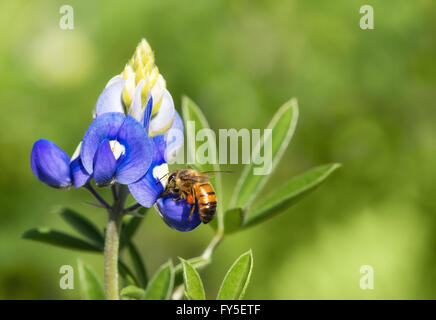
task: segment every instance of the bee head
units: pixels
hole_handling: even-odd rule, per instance
[[[176,176],[176,172],[174,172],[170,174],[168,178],[168,183],[173,183],[174,179]]]
[[[177,171],[173,171],[168,177],[168,181],[167,186],[168,192],[176,192],[176,194],[179,190],[179,188],[177,184]]]

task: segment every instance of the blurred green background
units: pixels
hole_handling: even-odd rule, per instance
[[[53,140],[71,155],[91,121],[92,109],[107,80],[121,71],[142,37],[147,38],[155,52],[157,64],[179,109],[182,94],[186,94],[199,104],[213,128],[264,128],[278,107],[291,97],[297,97],[300,105],[300,119],[292,143],[268,184],[269,190],[313,166],[330,162],[340,162],[345,165],[319,189],[287,212],[263,224],[228,238],[216,251],[213,264],[202,272],[208,297],[213,298],[226,271],[238,255],[252,247],[255,261],[252,280],[246,294],[248,299],[353,299],[436,298],[436,209],[434,180],[436,176],[435,120],[436,80],[435,2],[430,0],[367,1],[221,1],[217,0],[91,1],[8,1],[0,3],[0,106],[2,114],[0,121],[0,299],[61,299],[79,298],[77,274],[75,290],[61,290],[59,268],[65,264],[76,266],[77,256],[91,264],[103,279],[103,259],[100,255],[79,253],[20,239],[21,233],[34,226],[47,226],[72,231],[53,210],[56,206],[69,206],[83,213],[103,227],[106,219],[104,212],[81,204],[92,197],[83,190],[59,191],[46,187],[32,175],[29,162],[32,143],[41,137]],[[192,257],[200,254],[212,236],[211,228],[202,226],[191,232],[181,233],[168,228],[153,210],[147,217],[134,239],[146,261],[150,274],[170,257]],[[365,4],[374,5],[375,30],[359,29],[359,7]],[[64,3],[74,7],[74,30],[61,30],[59,9]],[[360,290],[360,270],[362,264],[374,267],[374,290]],[[225,177],[225,202],[229,200],[237,175]]]

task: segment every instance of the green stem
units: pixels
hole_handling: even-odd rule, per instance
[[[120,223],[119,214],[112,210],[109,214],[109,219],[106,231],[106,235],[104,255],[105,265],[105,287],[106,295],[107,299],[112,300],[119,300],[118,275],[118,262],[119,240],[119,235]]]
[[[209,260],[211,257],[213,252],[223,239],[223,235],[222,233],[218,231],[217,233],[211,241],[208,246],[204,251],[201,257],[206,260]]]
[[[123,216],[124,204],[128,194],[128,189],[124,186],[120,186],[118,197],[114,197],[114,205],[108,210],[109,214],[109,218],[106,230],[106,234],[104,254],[105,274],[105,290],[107,299],[112,300],[119,300],[119,291],[118,270],[119,250],[120,232],[122,216]]]

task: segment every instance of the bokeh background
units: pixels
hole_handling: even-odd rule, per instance
[[[103,279],[103,259],[100,255],[78,253],[21,239],[21,233],[34,226],[46,226],[72,231],[53,210],[58,206],[68,206],[81,212],[103,227],[106,214],[81,203],[92,198],[83,190],[59,191],[46,187],[31,174],[29,159],[33,142],[42,137],[52,140],[71,154],[91,121],[92,109],[107,80],[121,71],[141,38],[146,37],[155,51],[157,64],[179,109],[182,94],[186,94],[199,104],[213,128],[264,128],[278,107],[293,96],[299,98],[300,118],[293,141],[267,186],[271,191],[295,175],[316,165],[339,161],[345,165],[319,189],[282,215],[261,225],[228,238],[216,251],[213,264],[202,272],[208,297],[213,298],[226,271],[238,255],[252,247],[255,261],[252,280],[245,296],[250,299],[429,299],[436,298],[436,208],[434,180],[436,176],[435,122],[436,80],[435,2],[431,0],[366,1],[256,1],[250,0],[68,1],[37,1],[9,0],[0,2],[0,151],[0,299],[79,299],[77,274],[75,291],[59,289],[60,265],[75,265],[78,257],[91,264]],[[186,234],[169,229],[154,212],[150,212],[134,239],[151,273],[170,257],[192,257],[200,254],[212,236],[211,228],[204,226]],[[375,30],[359,29],[359,7],[365,4],[374,5]],[[64,3],[74,7],[74,30],[61,30],[59,9]],[[361,290],[359,269],[363,264],[374,267],[374,290]],[[224,178],[227,202],[238,174]]]

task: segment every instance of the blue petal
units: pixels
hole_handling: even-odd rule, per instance
[[[89,180],[90,180],[91,176],[84,168],[80,157],[78,157],[72,161],[70,165],[72,177],[73,177],[74,186],[75,188],[79,188],[86,184]]]
[[[44,183],[55,188],[66,188],[70,187],[72,183],[70,167],[70,159],[68,155],[54,143],[45,139],[40,139],[34,143],[31,154],[31,168],[35,176]]]
[[[161,183],[153,176],[153,171],[151,167],[146,175],[142,178],[136,182],[128,185],[130,192],[136,201],[145,207],[151,207],[156,201],[158,197],[163,191],[164,189]]]
[[[119,130],[123,123],[126,118],[124,114],[120,113],[105,113],[98,117],[92,122],[84,136],[83,141],[80,158],[81,157],[83,165],[86,171],[91,175],[93,171],[93,163],[95,154],[101,143],[104,139],[111,140],[116,140],[117,135]]]
[[[116,169],[117,162],[111,148],[109,140],[103,140],[95,155],[94,160],[94,171],[93,175],[97,186],[106,186],[110,184],[113,180]]]
[[[197,205],[190,219],[188,220],[190,213],[191,206],[184,200],[176,201],[172,200],[172,197],[177,197],[170,195],[163,198],[159,198],[157,201],[157,208],[159,213],[165,222],[171,227],[177,230],[182,231],[190,231],[197,227],[201,222],[198,212],[198,207]]]
[[[165,158],[167,162],[172,162],[173,159],[175,159],[177,152],[183,147],[184,143],[184,128],[183,121],[176,110],[175,113],[173,123],[169,130],[165,133],[166,149],[165,154]]]
[[[159,195],[163,192],[164,188],[160,180],[163,177],[158,177],[154,171],[155,168],[165,163],[164,155],[165,153],[165,143],[163,135],[160,135],[153,138],[154,145],[153,148],[153,158],[152,163],[145,176],[136,182],[128,186],[130,191],[132,195],[138,203],[145,207],[151,207],[156,201]]]
[[[145,110],[143,120],[143,125],[146,133],[148,134],[149,130],[150,119],[152,111],[153,105],[153,99],[151,95],[150,94],[150,98],[148,100]]]
[[[164,135],[159,135],[154,137],[153,138],[153,165],[159,165],[167,161],[165,157],[167,144],[166,143]]]
[[[136,182],[145,175],[151,164],[153,148],[152,141],[148,136],[143,127],[140,123],[130,116],[127,116],[119,131],[117,141],[125,147],[125,155],[122,161],[119,165],[116,172],[116,180],[122,184],[128,184]]]
[[[94,113],[95,117],[101,116],[102,114],[110,112],[119,112],[124,113],[124,107],[122,101],[122,94],[125,83],[125,80],[119,79],[121,80],[116,80],[111,82],[104,90],[100,95],[98,99],[96,104]]]

